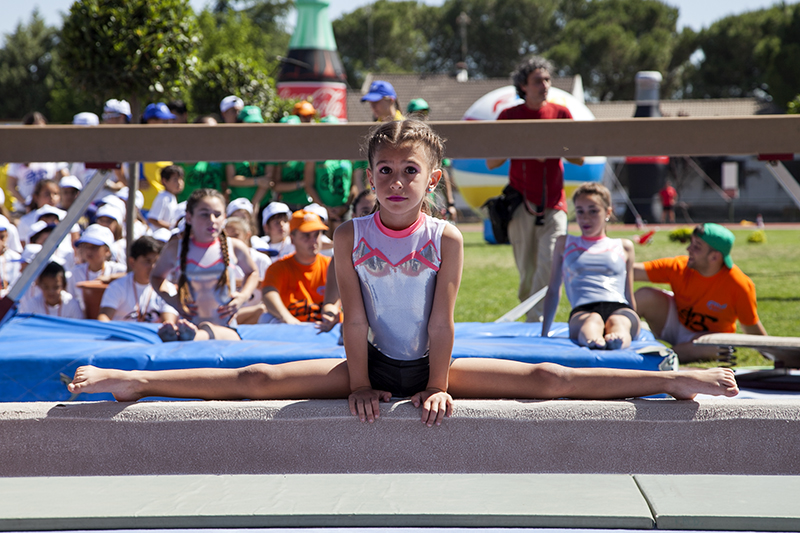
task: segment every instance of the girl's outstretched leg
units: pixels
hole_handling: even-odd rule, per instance
[[[735,396],[739,392],[732,370],[726,368],[680,371],[647,371],[601,368],[571,368],[550,363],[532,364],[500,359],[468,358],[458,358],[452,363],[450,371],[450,384],[448,390],[454,398],[517,398],[540,399],[568,398],[581,399],[618,399],[666,393],[678,399],[690,400],[698,393],[713,395]]]
[[[77,369],[74,379],[67,387],[71,393],[111,393],[119,401],[133,401],[149,396],[204,399],[208,400],[261,399],[347,398],[350,392],[347,362],[340,359],[317,359],[313,360],[291,362],[277,365],[258,364],[236,369],[207,368],[151,371],[126,371],[84,366]]]

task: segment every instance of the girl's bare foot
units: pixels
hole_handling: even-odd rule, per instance
[[[182,341],[191,341],[195,339],[198,329],[196,325],[189,321],[182,318],[178,320],[177,327],[178,336],[177,340]]]
[[[162,341],[163,342],[173,342],[178,340],[178,332],[177,328],[175,324],[168,322],[164,322],[157,332]]]
[[[587,339],[587,343],[586,346],[590,349],[602,350],[607,349],[606,342],[602,337],[597,339]]]
[[[678,400],[691,400],[699,393],[717,396],[721,395],[731,397],[737,395],[739,391],[733,371],[729,368],[710,368],[712,369],[678,371],[674,373],[672,390],[666,391]]]
[[[137,392],[138,381],[134,378],[134,372],[110,369],[103,369],[92,366],[82,366],[77,369],[72,382],[66,386],[70,392],[75,394],[86,393],[111,393],[117,401],[135,401],[143,396]]]
[[[606,349],[611,350],[618,350],[626,347],[630,345],[631,339],[629,338],[625,338],[616,332],[612,332],[605,335],[604,339],[606,344]]]

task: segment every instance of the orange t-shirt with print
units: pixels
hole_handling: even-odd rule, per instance
[[[688,256],[666,258],[645,262],[644,267],[651,282],[658,283],[670,283],[673,293],[680,322],[690,330],[698,332],[705,331],[715,333],[735,333],[737,318],[742,325],[748,326],[755,325],[758,321],[755,287],[751,279],[735,265],[730,269],[724,266],[714,276],[706,277],[695,270],[687,267]]]
[[[262,288],[272,287],[277,291],[289,312],[299,320],[305,322],[312,322],[321,320],[321,309],[324,298],[328,267],[332,258],[318,254],[313,264],[306,265],[296,261],[294,253],[277,261],[268,267],[263,283]]]

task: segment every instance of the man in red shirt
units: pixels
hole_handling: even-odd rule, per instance
[[[695,227],[688,249],[688,255],[634,264],[634,280],[670,284],[673,294],[654,287],[642,287],[634,295],[638,313],[645,318],[656,337],[670,343],[682,363],[717,358],[716,346],[692,344],[694,339],[706,333],[735,333],[737,319],[746,334],[768,335],[757,314],[755,286],[749,277],[733,264],[730,253],[735,237],[729,230],[717,224],[707,223]]]
[[[553,248],[557,237],[567,233],[567,207],[564,189],[563,164],[560,158],[547,159],[512,159],[509,174],[510,187],[522,194],[524,200],[514,212],[508,227],[508,232],[520,278],[518,296],[522,302],[549,283]],[[526,101],[522,104],[503,110],[497,120],[572,119],[572,115],[566,107],[547,101],[553,67],[549,60],[534,56],[521,63],[512,75],[512,80],[519,96]],[[527,313],[527,322],[537,322],[542,320],[543,302],[542,300]],[[507,159],[487,159],[487,167],[493,169],[502,166]],[[583,164],[583,158],[567,159],[574,164]]]

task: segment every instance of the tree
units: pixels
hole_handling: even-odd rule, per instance
[[[560,65],[562,74],[580,74],[589,93],[600,100],[619,99],[633,99],[635,91],[635,74],[643,70],[656,70],[665,74],[669,70],[678,39],[676,28],[678,10],[657,0],[594,0],[575,7],[558,38],[559,43],[546,51],[546,55]]]
[[[359,86],[366,72],[420,72],[429,48],[430,36],[427,32],[432,27],[438,8],[414,1],[393,2],[388,0],[378,0],[372,4],[344,15],[332,23],[339,53],[351,84]]]
[[[27,113],[36,110],[44,113],[50,97],[49,83],[53,66],[53,54],[57,39],[57,29],[47,26],[37,10],[34,10],[29,23],[25,25],[19,23],[13,33],[6,36],[5,48],[0,49],[0,118],[19,119]]]
[[[253,60],[236,58],[225,55],[219,55],[202,64],[199,69],[199,78],[202,82],[193,85],[191,91],[191,101],[196,112],[203,114],[218,112],[220,102],[226,95],[237,95],[248,104],[260,107],[267,121],[274,121],[282,115],[288,105],[279,99],[273,85],[273,81]]]
[[[698,38],[698,46],[703,58],[687,82],[687,93],[697,98],[709,97],[714,98],[737,97],[770,94],[779,105],[784,106],[794,97],[800,84],[800,5],[784,5],[723,18],[701,32]]]
[[[259,2],[249,8],[239,11],[232,8],[229,1],[224,8],[217,7],[214,11],[205,8],[198,16],[198,25],[203,39],[198,55],[201,61],[209,61],[215,56],[225,54],[243,59],[255,60],[264,70],[271,71],[277,66],[277,56],[285,54],[291,37],[285,30],[279,20],[272,17],[282,17],[286,14],[271,2]]]
[[[576,0],[447,0],[442,7],[438,18],[433,20],[436,25],[429,48],[430,52],[426,61],[426,68],[432,71],[453,72],[457,63],[465,59],[473,77],[507,77],[523,57],[535,53],[540,54],[556,43],[561,24]],[[464,12],[469,21],[466,27],[467,43],[467,58],[462,58],[462,44],[459,18]]]
[[[164,100],[177,96],[189,86],[195,59],[193,55],[198,44],[196,20],[187,0],[83,0],[73,4],[64,22],[60,52],[70,77],[79,88],[102,99],[112,97],[129,99],[135,116],[139,115],[140,99],[144,98]]]

